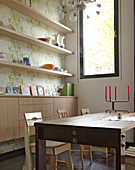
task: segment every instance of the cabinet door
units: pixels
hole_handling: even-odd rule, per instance
[[[3,141],[19,138],[19,130],[18,113],[18,98],[2,97],[0,97],[0,142]]]
[[[54,112],[54,119],[58,119],[57,111],[58,109],[61,110],[65,110],[66,112],[67,108],[67,98],[65,97],[60,97],[58,98],[54,98],[54,110],[53,108]]]
[[[20,132],[20,137],[23,137],[24,135],[24,113],[35,112],[41,112],[43,117],[43,121],[44,120],[52,119],[53,117],[53,99],[51,98],[20,98],[19,101],[19,116]],[[31,128],[31,135],[35,133],[34,130],[34,128]]]
[[[76,97],[72,97],[74,98],[67,98],[67,112],[69,116],[77,116],[78,114],[78,98]]]

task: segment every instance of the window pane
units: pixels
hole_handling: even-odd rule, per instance
[[[114,0],[100,0],[96,2],[98,3],[88,3],[85,11],[83,11],[83,64],[83,75],[91,75],[114,74],[115,72],[115,49],[114,32],[115,28],[114,23]],[[101,7],[98,6],[101,4]]]

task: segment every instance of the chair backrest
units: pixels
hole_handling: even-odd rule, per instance
[[[33,126],[34,126],[34,124],[35,122],[39,122],[43,121],[42,117],[42,113],[40,112],[35,112],[31,113],[24,113],[24,116],[26,124],[28,127]]]
[[[32,157],[32,151],[30,145],[31,141],[30,143],[30,127],[34,127],[34,123],[37,122],[41,122],[42,120],[42,116],[41,112],[34,112],[32,113],[24,113],[25,125],[24,141],[25,145],[25,151],[27,163],[27,169],[32,170],[33,170]]]
[[[29,140],[29,144],[30,142],[30,128],[33,127],[34,129],[34,124],[35,122],[39,122],[43,121],[42,117],[42,113],[40,112],[35,112],[31,113],[24,113],[25,125],[25,126],[24,140]]]
[[[85,115],[90,113],[90,112],[89,108],[83,108],[85,109],[80,109],[81,115]]]
[[[64,118],[65,118],[69,117],[68,113],[64,110],[57,110],[57,112],[59,119]]]

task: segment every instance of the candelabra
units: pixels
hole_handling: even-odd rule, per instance
[[[129,84],[128,87],[128,99],[126,100],[122,100],[124,101],[117,100],[117,88],[115,85],[115,100],[112,100],[111,97],[111,86],[109,86],[109,100],[107,100],[107,86],[105,86],[105,101],[108,102],[112,103],[112,109],[104,111],[107,112],[111,112],[109,113],[116,112],[114,113],[119,112],[125,112],[129,113],[129,111],[127,110],[123,110],[119,109],[121,110],[116,110],[114,106],[115,106],[115,103],[125,102],[129,102],[130,101],[130,97]]]

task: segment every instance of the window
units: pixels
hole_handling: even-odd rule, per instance
[[[119,47],[118,38],[118,0],[99,0],[100,4],[97,0],[96,3],[89,3],[87,4],[87,8],[83,11],[80,12],[80,79],[89,78],[108,77],[119,76],[119,50],[118,45]]]

